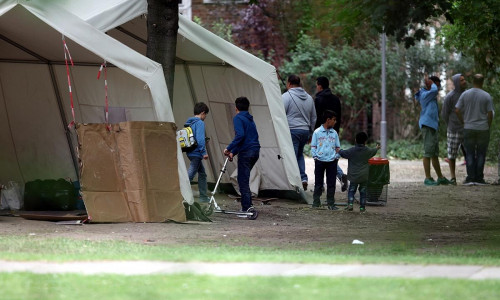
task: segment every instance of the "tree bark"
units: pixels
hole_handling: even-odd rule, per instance
[[[179,15],[178,0],[148,0],[147,33],[148,33],[147,44],[147,57],[159,63],[163,66],[163,70],[171,103],[173,106],[173,94],[175,67],[176,49]]]

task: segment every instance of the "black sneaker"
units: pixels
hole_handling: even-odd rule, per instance
[[[490,184],[483,179],[482,179],[480,180],[475,181],[475,184],[478,185],[488,185]]]
[[[343,174],[341,180],[342,182],[341,191],[344,192],[347,190],[348,186],[348,184],[347,175]]]
[[[365,213],[366,211],[365,207],[360,207],[360,213]]]
[[[463,185],[472,185],[476,184],[472,181],[466,179],[466,180],[463,181]]]
[[[329,206],[328,205],[328,210],[330,210],[335,211],[339,209],[337,206],[333,205]]]

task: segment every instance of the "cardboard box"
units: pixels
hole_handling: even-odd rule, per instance
[[[174,123],[164,122],[124,122],[117,124],[112,124],[109,132],[104,124],[79,124],[77,128],[79,143],[79,150],[81,178],[80,182],[84,201],[88,214],[94,222],[163,222],[170,219],[179,222],[186,221],[178,174],[176,127]]]

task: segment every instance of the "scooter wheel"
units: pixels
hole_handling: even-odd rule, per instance
[[[250,207],[247,211],[247,212],[251,212],[252,214],[247,216],[248,219],[253,220],[257,219],[258,215],[258,211],[256,210],[254,209],[256,208]]]

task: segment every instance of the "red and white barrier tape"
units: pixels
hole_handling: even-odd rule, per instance
[[[68,62],[68,56],[71,63],[71,66],[74,66],[69,49],[65,41],[65,38],[63,34],[62,37],[63,46],[67,77],[68,83],[70,98],[71,104],[71,108],[73,120],[69,125],[68,123],[68,128],[71,129],[75,126],[75,116],[74,105],[72,89],[71,85],[70,72]]]
[[[97,78],[99,81],[102,70],[104,69],[104,75],[105,95],[105,119],[106,127],[108,131],[111,131],[111,127],[109,124],[109,110],[108,93],[107,74],[107,63],[105,59],[104,61],[101,65],[98,72]]]

